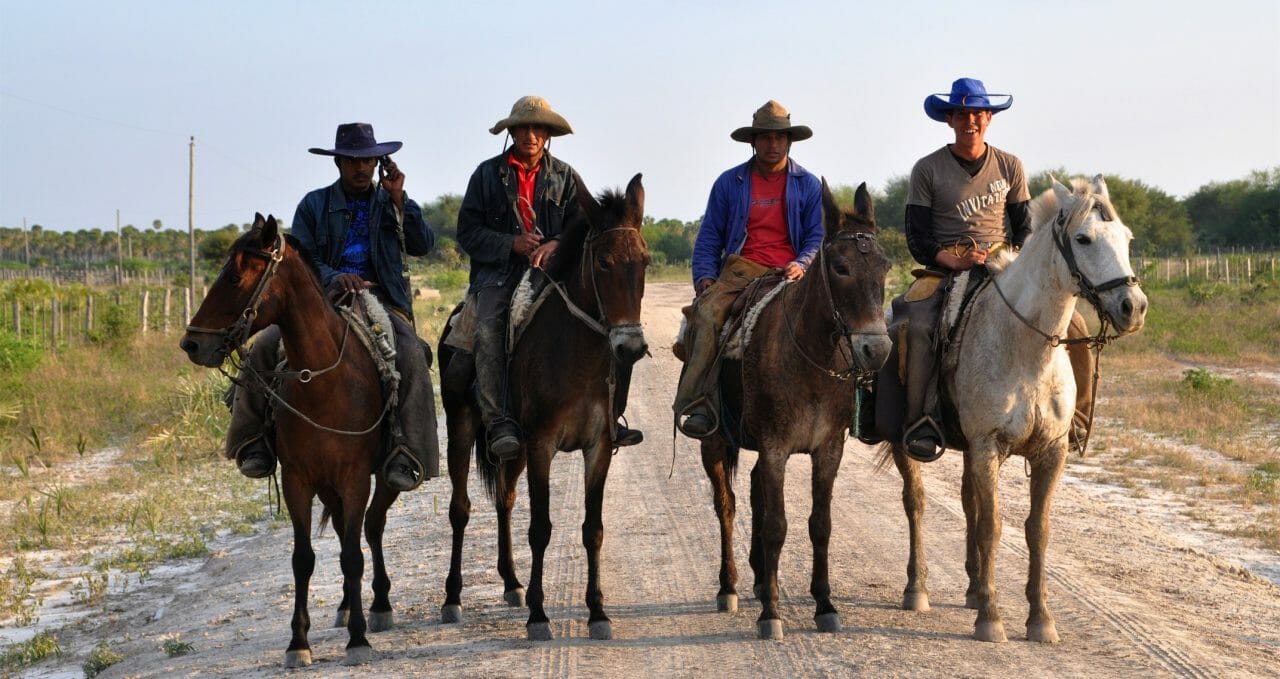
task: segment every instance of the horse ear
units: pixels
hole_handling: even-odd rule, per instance
[[[1108,199],[1109,201],[1109,194],[1108,189],[1102,174],[1096,174],[1092,180],[1092,184],[1094,193]]]
[[[856,188],[854,199],[854,206],[855,214],[871,223],[875,221],[873,200],[870,193],[867,189],[865,181]]]
[[[259,213],[255,222],[255,227],[261,227],[261,232],[260,241],[264,247],[270,247],[275,245],[278,237],[278,224],[273,215],[269,215],[264,223]]]
[[[255,219],[252,228],[255,229],[261,229],[265,223],[265,219],[262,214],[259,212],[255,214]]]
[[[1066,205],[1071,195],[1071,190],[1060,182],[1052,175],[1050,175],[1053,191],[1059,208]]]
[[[637,173],[630,181],[626,187],[625,198],[626,211],[630,221],[639,224],[643,222],[644,202],[645,194],[641,179],[643,174]]]
[[[827,232],[832,233],[839,227],[840,219],[842,214],[831,192],[829,185],[824,176],[821,180],[822,194],[822,202],[824,217],[824,224]]]

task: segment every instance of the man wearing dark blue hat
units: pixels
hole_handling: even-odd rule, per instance
[[[895,348],[897,352],[906,351],[906,375],[896,375],[900,363],[892,356],[884,370],[894,374],[879,381],[877,413],[894,412],[892,402],[905,396],[905,417],[901,423],[881,424],[881,434],[902,441],[909,456],[926,463],[942,456],[944,438],[937,417],[935,336],[938,314],[954,275],[984,265],[988,256],[1002,247],[1020,248],[1031,231],[1028,185],[1022,163],[1016,156],[985,143],[985,135],[994,115],[1012,106],[1012,95],[988,93],[982,81],[970,78],[954,80],[950,93],[929,95],[923,103],[927,116],[950,127],[955,140],[919,160],[911,171],[906,211],[907,246],[915,259],[926,267],[905,294],[893,300],[891,336],[901,339],[904,326],[906,345]],[[1092,394],[1090,381],[1080,380],[1078,406],[1091,407]],[[1079,377],[1081,358],[1090,362],[1084,374],[1092,373],[1092,358],[1086,349],[1082,358],[1072,351],[1073,367]],[[1071,330],[1083,331],[1083,321],[1077,313]],[[1077,429],[1088,420],[1077,412]]]
[[[422,217],[421,209],[404,191],[405,175],[389,157],[401,148],[401,141],[378,143],[369,123],[339,124],[333,149],[309,148],[311,153],[333,157],[340,176],[332,185],[309,192],[296,207],[291,233],[310,252],[324,284],[336,296],[368,290],[386,307],[395,334],[395,366],[400,375],[398,390],[399,435],[393,439],[381,471],[389,485],[399,491],[413,490],[425,479],[439,476],[439,457],[434,398],[429,373],[431,358],[429,347],[415,333],[405,255],[426,256],[434,244],[434,235]],[[265,395],[250,389],[238,389],[227,441],[227,455],[236,460],[242,474],[255,478],[272,474],[276,459],[264,434]],[[256,339],[249,359],[255,368],[274,369],[276,341],[269,327]]]

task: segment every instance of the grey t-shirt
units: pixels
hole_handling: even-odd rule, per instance
[[[907,204],[930,207],[935,240],[945,245],[967,241],[970,237],[980,243],[1007,241],[1004,223],[1005,203],[1029,201],[1030,197],[1022,162],[1016,157],[988,144],[985,163],[972,178],[946,146],[920,159],[912,169]]]

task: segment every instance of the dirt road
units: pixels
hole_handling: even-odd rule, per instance
[[[718,536],[696,447],[681,437],[672,458],[669,406],[679,368],[669,351],[687,286],[650,285],[645,300],[645,326],[654,357],[637,364],[629,417],[648,436],[641,446],[622,451],[614,460],[606,494],[603,584],[615,639],[592,642],[587,633],[584,597],[586,562],[579,529],[582,518],[581,455],[563,452],[554,462],[552,484],[554,533],[547,561],[547,603],[555,640],[536,644],[525,640],[526,611],[505,606],[496,569],[495,522],[487,500],[477,500],[466,543],[462,625],[439,624],[449,546],[448,479],[435,479],[393,507],[386,543],[397,627],[372,636],[374,664],[353,669],[340,665],[347,632],[327,627],[340,596],[336,540],[320,539],[312,597],[314,664],[299,675],[348,676],[769,676],[1275,676],[1280,673],[1280,588],[1066,483],[1055,498],[1049,559],[1050,600],[1062,642],[1051,646],[1025,641],[1025,551],[1026,480],[1017,459],[1005,467],[1001,487],[1005,523],[999,565],[1001,602],[1010,643],[995,645],[970,639],[975,612],[964,609],[963,518],[959,503],[959,455],[949,455],[925,469],[930,501],[926,518],[932,612],[914,613],[898,609],[905,578],[906,539],[897,472],[873,470],[875,451],[854,441],[847,443],[833,510],[832,588],[845,630],[823,635],[813,629],[807,530],[809,466],[807,457],[792,459],[786,484],[790,529],[780,577],[786,639],[762,642],[755,637],[759,604],[752,598],[746,552],[751,517],[744,484],[755,453],[745,452],[739,483],[737,552],[741,571],[741,610],[733,615],[715,612]],[[209,560],[112,599],[107,613],[93,617],[81,632],[64,637],[63,662],[31,671],[36,677],[75,672],[93,644],[105,639],[126,658],[101,676],[269,676],[281,671],[293,598],[287,528],[226,544]],[[517,568],[528,579],[527,502],[523,493],[516,509]],[[191,654],[168,659],[160,645],[174,634],[195,647]],[[484,498],[473,473],[473,498]]]

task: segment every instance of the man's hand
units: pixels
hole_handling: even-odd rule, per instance
[[[944,248],[935,256],[935,260],[941,267],[956,271],[964,271],[985,263],[988,250],[975,248],[968,249],[961,257],[948,249]]]
[[[350,273],[340,273],[330,284],[330,288],[339,293],[354,293],[361,289],[373,287],[373,283],[363,279],[358,275]]]
[[[715,279],[709,278],[705,278],[697,282],[695,288],[696,294],[700,295],[710,288],[715,281]]]
[[[398,168],[395,162],[391,160],[389,156],[385,156],[380,160],[379,173],[380,186],[388,192],[393,203],[397,209],[403,210],[404,202],[404,187],[405,175]]]
[[[786,280],[800,280],[805,274],[805,269],[795,262],[790,262],[783,268],[783,275]]]
[[[550,240],[540,244],[533,252],[530,258],[532,267],[542,269],[544,264],[548,263],[559,247],[560,240]]]
[[[521,256],[530,257],[534,251],[542,243],[542,236],[535,233],[522,233],[513,239],[511,248],[513,252]]]

